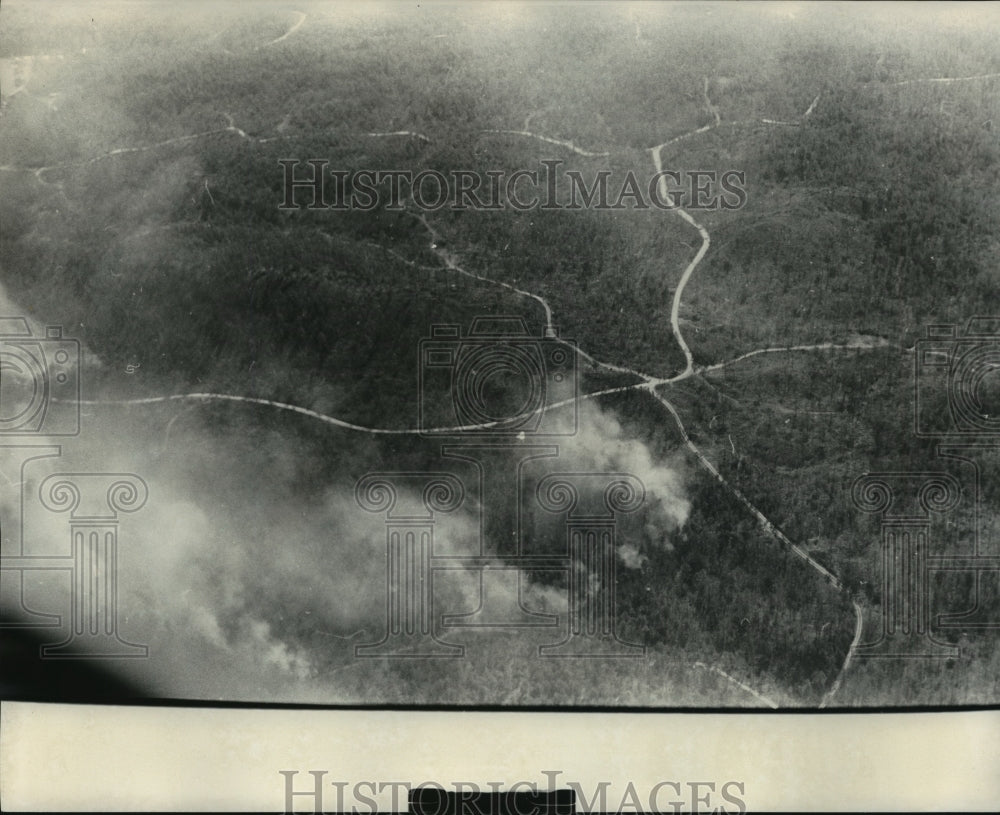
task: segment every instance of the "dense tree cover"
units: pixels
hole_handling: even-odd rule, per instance
[[[886,348],[762,356],[661,389],[678,409],[689,435],[731,484],[845,583],[841,593],[762,531],[740,503],[688,456],[691,517],[666,547],[643,532],[644,514],[623,527],[623,542],[635,546],[644,563],[619,572],[620,633],[665,655],[712,658],[797,703],[815,704],[836,676],[854,628],[849,596],[863,601],[872,625],[882,604],[876,522],[850,505],[850,483],[864,470],[940,469],[933,442],[913,436],[913,344],[928,322],[957,322],[994,308],[998,254],[996,79],[954,84],[894,84],[914,79],[1000,72],[1000,62],[988,37],[964,30],[938,42],[929,23],[887,41],[855,20],[835,19],[843,38],[824,36],[822,22],[786,29],[750,10],[707,27],[703,7],[672,8],[669,22],[649,8],[609,15],[584,8],[572,20],[545,8],[491,20],[487,37],[473,8],[462,17],[337,15],[304,5],[312,22],[276,45],[296,16],[277,6],[245,19],[214,7],[182,20],[100,22],[99,34],[27,25],[20,10],[1,21],[25,53],[62,52],[64,59],[37,63],[37,84],[59,92],[50,104],[40,92],[9,98],[4,114],[1,268],[14,299],[83,340],[104,364],[85,387],[130,396],[205,389],[282,401],[373,427],[413,427],[418,409],[419,344],[433,323],[469,324],[479,314],[518,315],[540,337],[544,318],[538,302],[446,269],[414,212],[283,211],[281,158],[327,158],[336,169],[537,170],[542,159],[563,158],[563,170],[653,173],[650,147],[721,118],[721,126],[665,149],[665,167],[746,171],[749,202],[739,211],[694,213],[712,234],[712,246],[685,293],[680,318],[698,364],[715,364],[762,347],[879,339]],[[561,332],[601,359],[665,377],[685,363],[668,323],[680,273],[700,246],[699,234],[675,215],[658,211],[504,211],[427,213],[426,221],[467,270],[539,294],[551,304]],[[348,436],[305,418],[230,405],[200,406],[201,421],[251,461],[261,440],[276,434],[301,455],[289,479],[307,495],[350,485],[367,469],[438,467],[439,444],[420,438]],[[998,660],[995,637],[969,629],[963,636],[978,667],[865,667],[844,693],[850,703],[898,703],[954,685],[949,701],[995,700],[980,671]],[[645,393],[599,401],[662,460],[684,449],[672,419]],[[967,579],[942,579],[938,594],[950,611],[968,606],[974,589]],[[531,130],[612,156],[591,157],[493,129]],[[584,391],[632,380],[581,364]],[[1000,508],[1000,464],[984,469],[986,512]],[[452,680],[444,667],[433,679],[407,678],[412,699]],[[192,492],[225,489],[192,466],[185,471]],[[428,139],[367,137],[366,133],[411,130]],[[626,704],[654,698],[642,686],[619,695]],[[610,699],[619,677],[581,701]],[[985,614],[998,609],[995,592],[981,597]]]

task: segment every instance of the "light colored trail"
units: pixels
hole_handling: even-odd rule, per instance
[[[710,236],[706,229],[696,221],[684,210],[678,207],[674,211],[684,220],[698,230],[702,243],[697,253],[685,269],[675,290],[671,308],[670,321],[672,332],[686,359],[685,369],[673,379],[679,381],[690,376],[694,368],[693,356],[679,326],[679,312],[683,291],[695,270],[706,254],[710,246]],[[660,188],[661,200],[670,200],[662,167],[661,151],[665,143],[651,149],[652,159],[659,177],[657,182]]]
[[[235,124],[232,116],[226,112],[221,113],[228,122],[227,126],[171,138],[148,145],[116,148],[104,153],[86,159],[39,167],[23,167],[7,165],[0,167],[1,171],[16,172],[32,172],[41,183],[49,184],[43,177],[44,173],[60,169],[86,166],[123,155],[146,152],[211,136],[227,133],[232,133],[247,141],[262,143],[273,141],[284,137],[258,138],[252,137]]]
[[[891,83],[894,86],[899,86],[922,83],[931,83],[946,84],[969,81],[997,78],[1000,77],[1000,73],[985,74],[963,77],[922,78],[905,80]]]
[[[406,428],[398,429],[369,427],[345,421],[304,407],[266,399],[229,394],[202,392],[191,393],[123,400],[79,400],[80,405],[133,406],[188,400],[201,401],[225,401],[264,406],[297,413],[343,429],[377,435],[418,435],[432,433],[453,433],[487,429],[499,422],[438,428]]]
[[[376,137],[380,138],[385,137],[410,137],[419,139],[427,143],[431,143],[431,139],[422,133],[408,130],[399,130],[401,131],[383,132],[369,132],[364,135],[371,137]]]
[[[374,247],[390,255],[410,267],[424,271],[435,272],[441,271],[441,267],[418,263],[406,257],[402,254],[394,249],[370,240],[364,242],[368,245]],[[328,233],[321,231],[321,234],[331,240],[333,239]]]
[[[247,135],[245,131],[235,125],[234,118],[228,112],[224,112],[223,114],[227,120],[229,126],[225,129],[235,133],[241,137],[248,140],[252,140],[250,136]]]
[[[0,171],[9,172],[30,173],[34,178],[36,182],[46,187],[54,187],[67,203],[71,203],[65,191],[64,184],[62,181],[52,182],[46,180],[43,175],[44,171],[54,168],[48,167],[44,167],[36,168],[5,165],[0,167]]]
[[[306,20],[306,14],[295,10],[295,14],[299,15],[299,19],[281,36],[265,44],[265,47],[277,44],[285,40],[299,28]]]
[[[213,401],[225,401],[264,406],[297,413],[343,429],[379,435],[418,435],[424,431],[417,429],[397,429],[375,428],[355,424],[300,406],[259,398],[236,395],[205,392],[190,393],[122,400],[80,400],[80,405],[137,406],[188,400],[208,402]],[[455,427],[455,431],[466,429],[477,429],[478,426],[465,428]]]
[[[609,152],[595,152],[586,150],[578,147],[571,141],[563,140],[550,137],[525,130],[509,130],[491,129],[480,131],[481,133],[515,135],[531,138],[563,147],[572,151],[579,155],[587,157],[607,157],[612,154]]]
[[[146,152],[211,136],[226,133],[234,133],[244,139],[252,141],[259,141],[249,136],[241,129],[233,124],[232,117],[228,114],[224,114],[229,121],[229,126],[176,137],[148,145],[133,147],[116,148],[105,153],[84,160],[74,161],[34,168],[4,167],[3,169],[11,171],[22,170],[33,172],[42,183],[47,183],[42,176],[47,172],[59,169],[87,166],[122,155]]]
[[[758,355],[767,354],[797,352],[820,350],[873,350],[889,347],[889,342],[879,337],[879,341],[873,341],[869,342],[859,341],[839,344],[835,343],[823,343],[808,345],[789,346],[758,349],[748,352],[730,360],[708,366],[704,366],[697,369],[697,373],[707,373],[722,369]]]
[[[695,256],[685,269],[674,295],[671,310],[671,328],[686,359],[685,370],[670,379],[656,378],[630,368],[601,362],[575,346],[560,340],[593,363],[612,370],[637,376],[641,382],[606,389],[543,406],[536,413],[557,409],[575,402],[612,394],[638,390],[648,391],[671,413],[686,445],[717,480],[735,495],[758,520],[766,531],[778,538],[838,587],[839,581],[785,536],[737,489],[729,484],[689,437],[679,415],[670,402],[654,390],[656,386],[680,381],[694,373],[693,357],[679,326],[679,308],[684,288],[710,247],[710,237],[707,231],[684,210],[676,209],[677,214],[700,233],[702,244]],[[129,400],[87,400],[80,404],[130,406],[182,401],[224,401],[262,406],[296,413],[342,429],[376,435],[416,435],[434,433],[444,434],[487,429],[501,422],[427,429],[415,428],[394,429],[366,427],[299,406],[267,399],[229,394],[207,393],[189,393]],[[552,310],[547,301],[538,295],[464,269],[451,254],[439,246],[440,235],[422,214],[417,216],[431,238],[430,249],[445,263],[446,267],[471,278],[499,286],[536,301],[544,310],[547,333],[554,333]],[[658,173],[662,171],[661,148],[710,129],[706,127],[675,137],[650,150]],[[777,708],[775,703],[719,669],[709,668],[745,690],[770,707]],[[527,131],[512,131],[517,135],[524,135],[564,146],[584,155],[603,155],[580,150],[571,143],[539,136]],[[218,132],[233,132],[245,139],[251,138],[236,125],[227,113],[229,126]],[[208,134],[196,134],[154,145],[159,146]],[[386,250],[411,263],[393,250]],[[665,179],[661,177],[659,183],[665,184]],[[412,135],[405,131],[399,135]]]
[[[707,132],[716,128],[716,125],[709,124],[688,132],[681,134],[666,141],[654,147],[650,148],[658,156],[661,149],[670,145],[693,137],[694,136]],[[728,124],[737,124],[735,121]]]
[[[672,144],[689,139],[697,135],[721,128],[746,126],[760,124],[791,126],[799,126],[802,120],[811,115],[819,101],[820,97],[818,94],[799,120],[793,121],[787,121],[764,118],[746,119],[742,120],[718,121],[681,134],[666,141],[649,150],[659,150]]]
[[[709,83],[708,77],[703,77],[703,95],[707,109],[713,116],[715,120],[715,126],[719,126],[721,123],[721,118],[717,107],[712,102],[708,95]]]
[[[856,616],[854,636],[843,665],[830,689],[824,696],[819,706],[820,709],[825,708],[839,690],[852,661],[862,635],[863,627],[863,613],[861,608],[857,601],[852,598],[852,603]]]
[[[730,484],[690,438],[679,414],[671,403],[659,393],[654,390],[652,394],[671,414],[686,445],[715,479],[735,497],[758,521],[766,533],[784,543],[791,551],[824,577],[830,584],[840,591],[845,590],[839,579],[781,532],[739,489]],[[663,384],[681,381],[694,373],[693,357],[680,329],[679,320],[679,309],[684,287],[710,246],[710,237],[707,231],[683,210],[678,208],[676,212],[687,222],[698,230],[702,240],[702,245],[695,257],[687,267],[674,294],[671,312],[671,328],[685,356],[686,364],[685,370]],[[855,615],[855,639],[848,651],[836,681],[821,703],[826,706],[838,690],[849,667],[863,624],[863,616],[859,605],[852,599]],[[661,151],[664,146],[685,138],[686,134],[651,149],[656,172],[662,172]],[[761,349],[744,355],[737,359],[744,359],[758,354],[774,352],[778,349]],[[803,350],[834,345],[829,343],[818,346],[799,346],[795,350]],[[815,106],[818,96],[810,106],[809,113]],[[732,363],[721,363],[720,368]],[[660,184],[665,181],[661,175]],[[666,191],[661,189],[661,196]]]
[[[685,356],[687,364],[682,372],[667,380],[660,380],[659,384],[670,384],[684,380],[694,373],[705,373],[720,369],[759,354],[827,349],[846,349],[861,350],[887,346],[888,342],[882,343],[858,341],[845,344],[823,343],[819,344],[760,349],[749,352],[729,361],[695,370],[691,353],[679,326],[679,309],[684,288],[710,246],[710,237],[707,231],[686,212],[678,207],[677,214],[698,231],[703,241],[699,251],[685,270],[674,294],[671,312],[671,328]],[[653,395],[671,414],[686,445],[715,479],[740,501],[757,520],[766,532],[788,546],[790,550],[819,573],[838,590],[845,591],[839,579],[781,532],[739,489],[729,484],[712,463],[691,440],[675,407],[657,391],[651,391]],[[837,692],[849,667],[863,627],[862,610],[856,601],[852,599],[855,615],[855,636],[838,676],[821,703],[824,708]],[[716,125],[707,125],[676,137],[651,149],[654,164],[657,172],[662,172],[661,150],[665,147],[720,126],[718,120]],[[764,124],[798,126],[800,122],[787,122],[769,119],[759,119]],[[820,98],[818,94],[803,115],[803,120],[815,110]],[[661,198],[666,194],[665,180],[662,176],[659,181],[665,186],[660,190]],[[759,120],[727,123],[733,125],[754,123]]]
[[[671,414],[686,445],[698,459],[702,466],[755,517],[765,532],[783,543],[796,555],[822,576],[839,591],[845,590],[840,580],[782,532],[736,487],[730,484],[690,438],[679,414],[671,402],[654,389],[652,394]],[[673,298],[670,323],[673,333],[686,358],[686,369],[663,384],[669,384],[681,381],[694,373],[693,357],[679,326],[679,309],[683,292],[694,271],[710,247],[710,237],[707,230],[682,209],[676,208],[677,214],[698,231],[702,239],[702,245],[683,273]],[[855,615],[855,637],[836,680],[824,697],[822,705],[828,704],[838,690],[848,669],[863,626],[863,616],[859,604],[852,598]],[[709,125],[650,148],[656,172],[662,173],[662,148],[713,128]],[[803,115],[803,120],[812,113],[819,101],[818,95]],[[770,353],[773,349],[762,349],[742,356],[746,358],[761,353]],[[664,185],[660,191],[661,197],[665,194],[665,178],[660,176],[659,183]],[[786,124],[775,120],[762,120],[766,124]],[[767,700],[775,709],[776,704]],[[756,697],[763,698],[751,690]]]
[[[653,377],[630,368],[601,362],[575,346],[574,350],[593,364],[639,377],[641,382],[587,394],[542,408],[547,411],[579,400],[610,394],[636,390],[647,390],[670,412],[686,445],[706,469],[750,511],[766,531],[781,541],[838,589],[845,589],[837,578],[791,541],[738,490],[727,482],[709,460],[691,440],[675,407],[653,388],[680,382],[695,373],[711,372],[760,354],[827,349],[865,349],[885,346],[878,344],[823,344],[760,349],[746,353],[732,360],[695,370],[690,349],[680,329],[679,310],[684,289],[710,247],[710,233],[684,210],[676,209],[678,215],[699,232],[703,243],[682,274],[671,305],[671,329],[686,360],[685,370],[667,379]],[[80,402],[92,405],[140,405],[182,400],[240,402],[290,411],[351,431],[389,435],[410,435],[429,432],[445,433],[486,428],[498,423],[440,428],[430,430],[372,428],[348,422],[299,406],[258,398],[226,394],[190,393],[130,400],[98,400]],[[225,114],[229,123],[227,127],[176,137],[145,146],[118,148],[85,160],[41,167],[0,166],[3,172],[31,172],[42,184],[49,184],[43,177],[45,172],[65,167],[84,166],[125,154],[143,152],[227,132],[233,133],[245,140],[265,143],[279,138],[255,139],[236,126],[231,116]],[[679,135],[649,149],[657,172],[662,172],[662,149],[668,146],[721,127],[761,124],[777,126],[798,126],[813,113],[820,99],[818,94],[798,121],[788,121],[765,118],[724,122],[708,97],[706,80],[705,101],[716,122]],[[553,329],[552,311],[547,301],[540,296],[464,269],[447,253],[435,245],[436,239],[431,247],[450,269],[474,279],[500,286],[536,301],[545,311],[546,329]],[[483,133],[523,136],[562,147],[584,157],[606,157],[612,154],[579,148],[573,142],[542,135],[526,130],[482,130]],[[852,600],[856,616],[855,635],[840,672],[819,707],[825,707],[839,689],[853,657],[863,629],[862,610],[856,601]],[[911,79],[892,83],[897,86],[925,83],[946,84],[999,78],[1000,72],[972,76]],[[777,707],[775,703],[716,668],[696,663],[725,677],[770,706]],[[366,133],[370,137],[400,136],[416,138],[429,143],[430,139],[419,132],[402,131]],[[306,13],[295,11],[299,18],[283,35],[265,45],[273,45],[284,41],[306,22]],[[437,232],[421,217],[432,238]],[[666,192],[665,179],[660,177],[661,195]]]
[[[195,409],[198,406],[193,404],[183,408],[170,419],[165,428],[163,441],[161,447],[161,451],[165,452],[169,447],[171,433],[175,424],[181,417]]]
[[[838,589],[844,589],[839,579],[814,559],[798,545],[794,543],[763,514],[740,490],[729,483],[711,462],[691,440],[678,413],[672,404],[656,391],[651,391],[656,399],[667,408],[673,417],[683,440],[688,448],[692,451],[706,470],[741,503],[758,521],[766,533],[776,538],[783,543],[795,554],[823,576],[832,585]]]
[[[685,287],[710,247],[711,241],[708,231],[684,210],[677,207],[674,212],[699,232],[702,244],[683,272],[673,296],[670,321],[672,331],[685,357],[686,363],[684,370],[668,379],[654,377],[636,370],[599,361],[581,349],[572,346],[576,351],[594,364],[613,370],[634,375],[644,380],[638,383],[611,388],[544,406],[543,411],[555,409],[577,401],[615,393],[640,390],[648,391],[670,412],[686,445],[717,481],[729,491],[758,521],[766,533],[779,540],[839,590],[844,590],[839,579],[788,538],[737,488],[730,484],[690,438],[678,413],[671,403],[653,389],[657,386],[671,384],[684,380],[696,372],[692,354],[680,327],[679,311]],[[467,270],[460,265],[453,255],[439,246],[440,235],[423,214],[414,216],[420,221],[431,238],[430,248],[448,268],[471,278],[499,286],[536,301],[544,308],[547,329],[554,329],[551,306],[541,296]],[[730,361],[703,370],[714,370],[758,354],[794,350],[814,350],[822,348],[856,348],[873,347],[862,344],[840,345],[825,343],[817,345],[755,350]],[[656,172],[662,172],[662,148],[722,125],[705,126],[673,138],[650,149]],[[412,434],[422,432],[418,430],[389,431],[362,427],[316,414],[319,418],[349,429],[378,433]],[[772,708],[778,708],[777,704],[717,668],[709,668],[738,685]],[[572,143],[540,136],[527,131],[492,131],[522,135],[561,145],[580,152]],[[837,681],[825,701],[832,697],[849,665],[853,651],[852,645]],[[484,429],[491,425],[477,425],[464,428],[443,428],[428,432],[453,432],[465,429]],[[861,611],[855,602],[857,630],[861,624]],[[660,176],[661,197],[666,195],[665,178]],[[818,95],[804,115],[811,113],[818,101]],[[386,249],[412,265],[417,265],[392,250]],[[298,412],[310,414],[314,412],[288,406]],[[590,153],[583,150],[583,155],[610,155]],[[769,124],[774,120],[758,120]]]
[[[518,288],[510,284],[483,276],[467,270],[460,265],[452,254],[439,246],[441,235],[427,220],[425,214],[413,215],[423,226],[431,237],[429,248],[440,258],[447,268],[470,278],[500,286],[525,297],[532,299],[542,307],[545,315],[545,327],[547,334],[555,331],[551,307],[545,299],[540,296]]]
[[[779,705],[775,702],[729,674],[714,666],[708,665],[699,661],[693,664],[693,667],[700,668],[719,675],[736,685],[746,692],[750,694],[765,705],[773,709],[779,709]]]
[[[660,382],[657,378],[631,368],[599,360],[576,345],[558,336],[550,304],[541,296],[514,286],[505,282],[497,280],[469,271],[460,265],[453,254],[438,246],[441,236],[427,220],[424,214],[413,215],[425,228],[431,236],[430,249],[440,258],[447,268],[470,278],[505,288],[520,295],[534,300],[541,305],[545,313],[545,330],[546,336],[556,340],[587,360],[593,365],[617,372],[633,375],[642,379],[645,383]]]
[[[101,406],[139,406],[180,401],[198,401],[202,402],[223,401],[243,403],[293,412],[347,430],[377,435],[409,435],[450,434],[486,430],[509,421],[529,418],[537,414],[542,414],[578,402],[627,391],[652,388],[652,383],[640,382],[587,393],[557,402],[546,404],[539,408],[517,417],[478,424],[428,428],[376,428],[353,423],[300,406],[256,397],[206,392],[198,392],[119,400],[74,400],[74,404]],[[53,403],[64,401],[59,399],[52,399]],[[170,421],[171,426],[177,417]]]
[[[677,383],[698,372],[716,370],[758,354],[825,348],[862,348],[875,346],[826,344],[755,350],[735,359],[696,371],[691,351],[680,328],[679,311],[684,289],[709,249],[711,241],[708,231],[685,211],[677,207],[676,214],[699,232],[702,242],[696,254],[683,271],[672,300],[670,320],[672,332],[685,358],[685,369],[666,380],[630,368],[600,361],[573,345],[565,343],[593,364],[640,378],[640,382],[583,395],[541,408],[545,412],[577,401],[615,393],[638,390],[648,391],[670,412],[686,445],[704,467],[749,510],[767,532],[781,541],[838,589],[843,589],[839,580],[788,538],[736,488],[729,484],[690,438],[676,409],[654,387]],[[430,429],[395,429],[366,427],[298,406],[259,398],[228,394],[191,393],[131,400],[86,401],[80,404],[139,405],[182,400],[239,402],[291,411],[346,430],[383,435],[414,435],[424,433],[448,433],[486,429],[500,422]],[[229,114],[225,114],[228,121],[227,127],[169,139],[152,145],[130,148],[119,148],[84,161],[38,168],[1,167],[5,171],[31,170],[44,184],[43,173],[56,167],[85,165],[127,153],[146,151],[230,131],[248,141],[265,142],[275,139],[255,139],[237,126]],[[543,297],[508,284],[465,270],[450,253],[438,246],[439,235],[422,215],[418,217],[432,237],[431,248],[449,269],[468,277],[499,286],[536,301],[544,309],[547,333],[554,333],[552,309]],[[706,86],[706,100],[716,122],[679,135],[649,149],[657,172],[662,172],[662,149],[719,127],[757,124],[794,126],[801,123],[769,119],[723,122],[708,98]],[[526,130],[484,130],[483,133],[514,135],[531,138],[568,149],[584,157],[607,157],[612,153],[583,150],[570,141],[549,137]],[[856,636],[839,676],[823,701],[824,706],[838,689],[852,658],[862,624],[861,610],[855,601]],[[403,136],[430,142],[428,137],[413,130],[367,133],[371,137]],[[777,707],[774,703],[718,669],[711,668],[770,706]],[[301,11],[300,18],[286,33],[269,44],[284,40],[302,25],[306,17]],[[948,82],[992,77],[998,75],[914,81]],[[817,95],[801,118],[805,119],[813,112],[820,99]],[[660,177],[661,197],[667,194],[665,178]],[[392,250],[386,250],[415,265]]]
[[[91,158],[40,167],[22,167],[7,165],[0,167],[0,171],[15,172],[33,172],[42,183],[47,183],[41,175],[51,170],[85,166],[122,155],[145,152],[198,139],[229,132],[245,140],[262,144],[279,140],[281,136],[258,138],[252,137],[235,124],[231,115],[224,112],[228,126],[181,136],[142,146],[117,148]],[[482,133],[517,135],[531,138],[560,146],[586,157],[607,157],[612,155],[610,151],[598,152],[590,151],[577,147],[572,141],[562,140],[525,130],[483,130]],[[667,146],[719,127],[747,125],[762,122],[768,124],[798,124],[767,119],[756,119],[710,124],[672,138],[651,149],[657,151]],[[412,137],[431,144],[431,139],[422,133],[408,130],[365,133],[370,137]],[[305,18],[303,12],[295,12],[301,15],[300,21],[274,43],[290,34],[301,25]],[[917,81],[959,81],[981,77],[969,77],[950,80],[912,80]],[[809,115],[818,100],[818,95],[804,116]]]

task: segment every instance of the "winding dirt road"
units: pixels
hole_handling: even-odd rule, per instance
[[[684,209],[677,207],[674,212],[699,232],[702,242],[696,254],[683,271],[672,300],[670,319],[671,329],[685,357],[686,362],[685,369],[675,377],[668,381],[680,381],[690,376],[694,370],[693,355],[681,331],[679,321],[679,312],[684,290],[695,270],[706,254],[711,244],[710,236],[706,229],[687,213]],[[661,174],[658,179],[659,191],[662,200],[670,200],[665,178],[662,174],[663,170],[661,156],[662,148],[677,140],[671,141],[657,146],[651,149],[652,158],[656,172]]]
[[[514,135],[533,138],[544,142],[566,148],[579,155],[586,157],[607,157],[611,155],[610,151],[600,152],[589,151],[578,147],[571,141],[558,139],[524,130],[483,130],[479,133],[486,134],[497,134]]]
[[[756,349],[728,361],[699,368],[694,363],[693,355],[680,327],[680,308],[685,288],[710,248],[711,238],[707,230],[682,208],[675,208],[674,212],[700,234],[701,245],[682,273],[671,302],[670,329],[685,358],[685,368],[670,378],[654,377],[629,367],[601,361],[576,346],[571,346],[593,365],[636,376],[640,382],[580,395],[579,400],[632,391],[648,391],[671,415],[685,444],[714,478],[737,498],[758,521],[764,530],[786,546],[838,590],[845,590],[838,578],[791,541],[735,487],[728,483],[702,451],[691,440],[675,407],[657,388],[673,385],[697,374],[710,373],[758,355],[819,350],[860,349],[886,347],[889,343],[875,339],[839,344],[828,343]],[[366,427],[296,405],[239,395],[211,393],[186,393],[129,400],[90,400],[82,403],[92,405],[143,405],[179,401],[232,401],[290,411],[350,431],[384,435],[414,435],[428,431],[417,428],[394,429]],[[224,114],[228,122],[226,127],[173,138],[145,146],[118,148],[84,160],[40,167],[2,166],[0,170],[10,172],[32,172],[41,183],[47,184],[44,174],[57,168],[82,166],[126,154],[147,151],[223,133],[232,133],[247,141],[265,142],[273,139],[255,139],[237,126],[229,114]],[[717,128],[761,124],[779,126],[798,126],[816,110],[820,97],[816,96],[799,120],[789,121],[764,118],[723,122],[718,111],[708,98],[706,85],[704,97],[715,122],[678,135],[649,149],[655,171],[662,172],[663,149]],[[546,328],[553,328],[552,306],[542,296],[472,272],[461,266],[456,258],[441,247],[439,235],[423,215],[417,216],[430,236],[431,249],[448,269],[486,283],[500,286],[536,302],[544,311]],[[562,147],[584,157],[608,157],[612,152],[581,149],[574,142],[524,130],[484,130],[482,134],[500,134],[521,136]],[[852,599],[856,619],[854,637],[838,676],[819,705],[825,708],[838,691],[850,666],[863,630],[863,612],[856,600]],[[1000,73],[968,77],[947,77],[907,80],[893,84],[899,86],[926,82],[945,84],[1000,77]],[[768,706],[778,707],[773,701],[717,668],[696,663],[695,667],[705,668],[725,677]],[[428,137],[414,130],[367,133],[372,137],[410,137],[430,142]],[[306,14],[295,12],[300,17],[283,35],[265,45],[273,45],[284,41],[305,22]],[[442,433],[487,428],[497,423],[480,424],[436,429]],[[542,409],[551,410],[576,401],[569,399]],[[667,193],[665,179],[660,177],[661,197]]]
[[[298,20],[281,36],[265,44],[265,47],[277,44],[287,39],[291,35],[305,22],[307,15],[304,13],[298,11],[292,12],[298,15]]]
[[[702,369],[696,369],[692,353],[680,327],[680,308],[685,288],[710,248],[711,239],[707,230],[683,209],[678,207],[672,211],[700,233],[701,245],[682,273],[671,302],[670,328],[685,358],[685,368],[670,378],[655,377],[632,368],[599,360],[581,348],[561,340],[593,365],[636,376],[640,382],[607,389],[544,406],[542,410],[553,410],[576,401],[630,391],[648,391],[671,415],[685,444],[714,478],[737,498],[758,521],[766,532],[787,546],[836,588],[843,589],[837,578],[784,535],[740,490],[728,483],[718,470],[690,438],[677,409],[655,388],[679,383],[695,374],[733,364],[757,354],[793,350],[805,350],[820,346],[802,346],[784,349],[758,349],[728,362]],[[229,394],[201,392],[126,400],[90,400],[82,403],[94,405],[144,405],[177,401],[226,401],[257,405],[293,412],[346,430],[377,435],[416,435],[429,432],[446,433],[486,429],[500,422],[429,429],[417,428],[378,428],[363,426],[299,406],[265,399]],[[552,307],[542,296],[467,270],[452,253],[442,247],[440,235],[422,214],[415,215],[429,235],[429,247],[447,268],[470,278],[502,287],[536,302],[544,311],[546,329],[554,329]],[[228,127],[173,139],[144,147],[119,149],[94,158],[85,163],[101,160],[127,152],[152,149],[217,133],[232,132],[244,139],[253,139],[237,127],[229,114],[224,114],[228,122]],[[744,124],[740,122],[717,122],[674,137],[649,149],[655,170],[662,173],[662,152],[664,148],[721,126]],[[572,142],[526,131],[485,131],[526,137],[561,146],[583,156],[598,157],[611,155],[610,151],[590,151],[578,147]],[[771,707],[777,707],[776,703],[717,668],[709,668]],[[419,138],[428,142],[427,137],[412,130],[369,133],[372,137],[402,136]],[[837,680],[824,702],[836,691],[853,654],[853,645]],[[661,196],[667,199],[666,177],[660,176]],[[861,610],[855,604],[858,614],[856,626],[860,632]],[[747,120],[748,124],[768,120]],[[822,347],[841,347],[824,343]],[[815,99],[808,112],[817,104]]]

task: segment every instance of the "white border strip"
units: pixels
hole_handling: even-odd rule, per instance
[[[309,770],[326,770],[325,782],[347,782],[347,811],[369,812],[370,806],[349,796],[357,782],[437,782],[451,791],[455,782],[530,782],[548,790],[546,771],[561,771],[557,786],[576,780],[590,796],[599,781],[607,781],[607,807],[614,812],[631,782],[644,808],[650,790],[661,781],[677,782],[744,783],[743,799],[749,810],[860,811],[994,810],[1000,794],[1000,711],[880,714],[572,714],[278,710],[62,705],[4,702],[0,708],[0,793],[5,811],[284,810],[284,770],[298,770],[299,789],[310,785]],[[336,786],[327,783],[324,809],[336,810]],[[380,799],[380,811],[391,810],[388,788]],[[711,805],[736,811],[716,794]],[[312,802],[299,797],[295,808],[312,810]],[[669,787],[660,794],[661,805],[671,799]],[[396,810],[407,809],[404,792]]]

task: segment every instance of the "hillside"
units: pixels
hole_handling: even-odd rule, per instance
[[[381,7],[296,3],[201,4],[175,16],[164,3],[4,4],[0,19],[3,107],[0,116],[0,278],[13,307],[83,343],[81,435],[63,440],[62,466],[141,474],[151,489],[147,505],[120,528],[121,629],[150,648],[150,659],[111,667],[155,697],[368,704],[592,705],[666,707],[971,705],[1000,700],[1000,596],[996,568],[940,568],[927,576],[933,637],[957,648],[948,659],[865,658],[856,646],[876,639],[889,605],[879,516],[859,510],[851,485],[865,472],[951,472],[964,486],[957,509],[935,516],[925,557],[996,557],[999,457],[984,446],[975,465],[914,432],[926,328],[995,313],[1000,276],[1000,53],[995,9],[974,20],[916,9],[903,26],[889,9],[709,5]],[[440,640],[464,648],[463,659],[356,658],[355,646],[380,640],[387,604],[385,517],[358,506],[354,488],[367,473],[453,473],[466,487],[461,505],[435,520],[435,614],[472,615],[484,599],[484,579],[534,621],[522,628],[433,627]],[[643,506],[617,518],[612,614],[617,638],[645,649],[642,659],[541,659],[537,648],[560,641],[579,584],[606,579],[595,561],[569,561],[564,526],[536,505],[550,473],[632,474],[644,484]],[[419,431],[474,422],[452,404],[451,368],[424,355],[433,328],[502,317],[521,319],[520,348],[564,349],[538,364],[548,406],[538,431],[492,437],[488,421],[530,403],[513,374],[482,380],[483,424],[455,434]],[[520,207],[508,184],[497,206],[429,207],[373,181],[370,207],[358,174],[381,171],[503,177],[538,171],[558,189],[554,207]],[[352,206],[309,207],[310,189],[287,190],[286,161],[300,181],[314,162],[339,173]],[[479,467],[441,447],[493,443],[491,465],[524,478],[488,486]],[[990,411],[999,391],[987,365],[975,396],[987,428],[957,440],[991,442]],[[66,585],[30,576],[28,607],[68,606]],[[606,173],[611,206],[571,205],[573,183],[591,186]],[[690,174],[702,173],[712,199],[730,172],[730,194],[702,207]],[[662,171],[674,171],[679,205],[659,207],[648,198],[667,189]],[[558,461],[524,463],[529,445],[559,445]],[[25,532],[26,546],[54,552],[46,532]],[[621,194],[629,175],[639,181],[638,197]],[[20,500],[9,476],[4,507]]]

